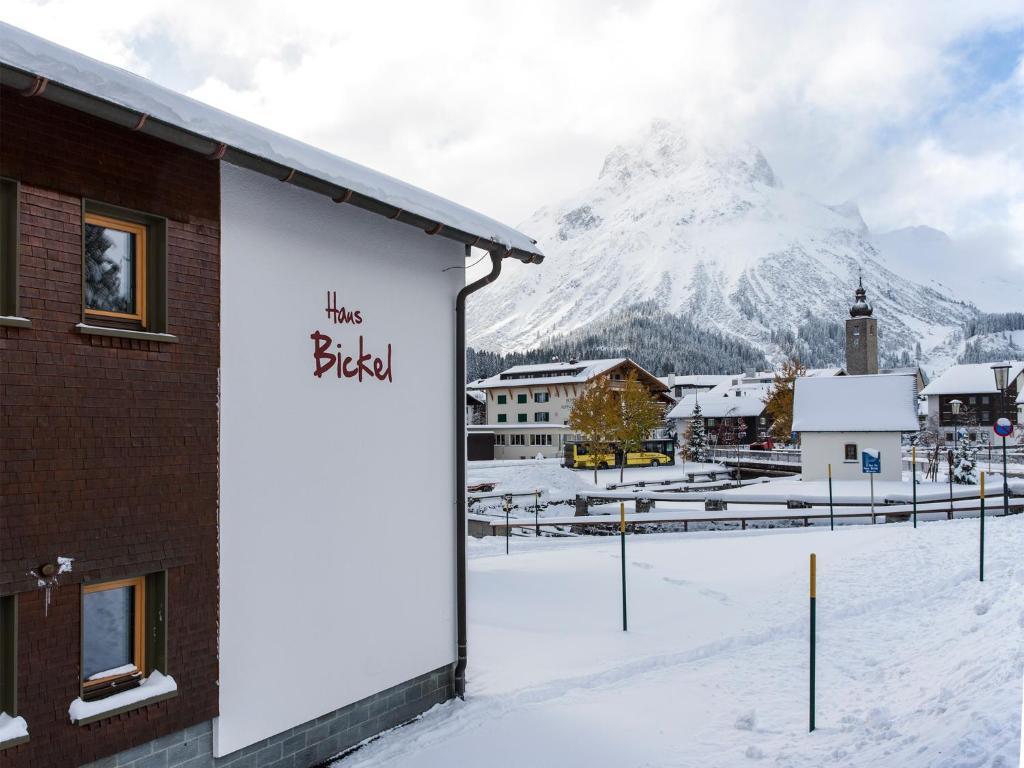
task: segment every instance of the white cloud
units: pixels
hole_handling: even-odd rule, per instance
[[[999,93],[962,103],[955,83],[961,63],[949,48],[958,40],[1023,22],[1019,0],[814,3],[797,1],[685,3],[670,0],[494,4],[465,1],[362,4],[341,3],[150,0],[90,2],[7,0],[4,19],[93,56],[136,70],[232,112],[388,172],[514,223],[538,207],[571,193],[594,178],[607,151],[659,116],[683,120],[696,131],[751,140],[762,148],[786,184],[830,202],[856,198],[872,228],[882,229],[928,223],[954,235],[1000,242],[1024,264],[1024,142],[1024,64]]]

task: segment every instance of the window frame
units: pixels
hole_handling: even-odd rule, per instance
[[[550,423],[550,411],[535,411],[534,414],[534,423]]]
[[[856,463],[858,459],[857,458],[857,443],[844,443],[844,463]],[[853,458],[849,458],[850,450],[851,447],[853,450]]]
[[[528,401],[528,397],[526,393],[519,393],[516,400],[517,404],[526,404]]]
[[[550,394],[547,392],[538,392],[534,394],[534,403],[537,404],[548,403],[550,400]]]
[[[507,395],[503,394],[497,394],[496,397],[497,404],[503,405],[507,404]]]
[[[84,669],[85,637],[85,595],[128,587],[134,587],[133,600],[133,662],[138,672],[145,678],[149,674],[146,637],[147,613],[147,576],[139,576],[100,582],[82,584],[82,599],[81,603],[82,623],[80,635],[81,657],[81,665]],[[100,689],[119,679],[131,677],[129,673],[88,680],[80,679],[81,694]]]
[[[497,414],[497,423],[507,423],[507,414]]]
[[[17,704],[18,630],[18,594],[0,596],[0,674],[0,681],[4,681],[5,685],[0,687],[0,711],[12,717],[17,716],[18,708]]]
[[[518,413],[517,416],[517,423],[528,423],[528,415],[525,413]]]
[[[20,250],[20,184],[17,180],[0,176],[0,293],[0,317],[10,320],[20,318],[20,276],[19,272]]]
[[[149,225],[109,215],[91,212],[87,209],[83,218],[83,313],[86,318],[100,318],[136,322],[144,329],[148,327],[147,301],[148,285],[148,262],[150,258],[149,239]],[[84,280],[85,258],[84,238],[85,234],[85,227],[92,225],[132,234],[136,236],[135,261],[133,267],[135,282],[135,313],[125,313],[89,308],[85,302],[85,284]]]

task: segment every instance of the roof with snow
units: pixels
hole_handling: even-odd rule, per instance
[[[97,61],[0,21],[0,80],[5,85],[17,88],[159,138],[267,174],[334,198],[467,244],[499,246],[523,261],[542,254],[535,241],[514,229],[474,211],[389,176],[229,114],[119,68]]]
[[[918,430],[916,380],[914,376],[889,374],[856,376],[799,378],[795,381],[793,430],[799,432],[857,432],[890,431],[906,432]]]
[[[771,388],[770,384],[761,383],[741,384],[733,384],[731,376],[729,380],[703,393],[685,395],[669,413],[667,418],[676,419],[687,419],[692,417],[695,406],[699,403],[702,417],[707,418],[732,418],[760,416],[765,406],[764,400]]]
[[[921,391],[922,395],[986,394],[998,394],[992,369],[992,363],[954,365],[932,381]],[[1011,361],[1008,381],[1012,381],[1024,372],[1024,362]]]
[[[733,377],[729,375],[708,375],[704,374],[682,375],[672,374],[668,376],[658,377],[660,381],[668,386],[699,387],[713,387]]]
[[[487,389],[537,385],[583,384],[597,376],[625,364],[636,370],[640,378],[645,380],[654,388],[667,389],[657,378],[628,358],[613,358],[609,359],[589,360],[552,361],[548,363],[528,364],[513,366],[494,376],[473,382],[472,387],[480,389]]]

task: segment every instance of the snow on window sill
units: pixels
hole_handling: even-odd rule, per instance
[[[12,717],[0,711],[0,751],[29,741],[29,731],[25,720],[21,717]]]
[[[77,697],[69,707],[69,716],[72,724],[83,726],[129,711],[172,698],[177,695],[177,685],[173,678],[154,671],[140,686],[96,701],[86,702]]]
[[[102,326],[91,325],[86,323],[78,323],[75,327],[80,334],[95,335],[157,342],[174,343],[178,342],[177,336],[170,334]]]
[[[0,326],[17,327],[27,328],[31,327],[31,320],[18,316],[4,315],[0,315]]]

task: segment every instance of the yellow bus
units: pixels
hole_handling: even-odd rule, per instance
[[[603,469],[620,466],[623,459],[623,451],[619,444],[609,443],[606,451],[598,454],[589,452],[585,446],[577,442],[567,442],[564,447],[564,465],[569,468],[590,469],[598,468]],[[669,438],[664,439],[653,439],[645,441],[640,451],[631,451],[625,458],[625,466],[659,466],[675,464],[675,441]]]

